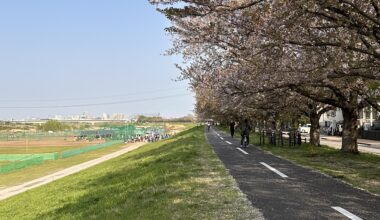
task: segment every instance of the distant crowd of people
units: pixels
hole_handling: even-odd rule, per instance
[[[167,134],[151,133],[147,133],[149,134],[141,135],[136,135],[136,136],[131,138],[127,140],[128,143],[143,142],[155,142],[161,140],[166,139],[171,137],[171,135]]]

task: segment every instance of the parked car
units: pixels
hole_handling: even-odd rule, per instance
[[[375,122],[374,120],[371,130],[380,130],[380,121],[378,120],[376,120]]]
[[[307,125],[303,125],[299,127],[298,131],[301,133],[310,133],[311,124],[305,124]]]

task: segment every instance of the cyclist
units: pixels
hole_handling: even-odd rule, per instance
[[[208,120],[207,125],[207,131],[210,131],[210,128],[211,124]]]
[[[249,136],[251,129],[251,127],[247,119],[246,118],[242,124],[241,122],[241,128],[240,126],[241,130],[240,132],[241,134],[241,145],[240,145],[242,148],[243,144],[244,138],[246,135],[247,147],[249,144]]]

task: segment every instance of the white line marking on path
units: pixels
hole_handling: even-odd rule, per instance
[[[232,145],[232,143],[228,141],[226,141],[226,143]]]
[[[335,207],[331,207],[334,209],[347,217],[353,220],[361,220],[363,219],[359,217],[340,207],[336,207],[338,206]]]
[[[222,140],[224,140],[224,138],[222,137],[219,138]]]
[[[261,162],[259,163],[266,167],[270,170],[274,172],[284,178],[285,178],[289,177],[276,169],[267,164],[263,162]]]
[[[243,154],[248,155],[248,153],[240,148],[236,148],[243,153]]]

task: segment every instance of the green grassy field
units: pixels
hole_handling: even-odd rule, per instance
[[[23,169],[4,174],[0,174],[0,187],[7,187],[17,185],[27,181],[35,179],[58,171],[92,159],[98,158],[102,156],[116,151],[121,149],[126,146],[123,144],[119,144],[94,151],[92,151],[69,158],[56,160],[46,161],[42,164],[33,166]],[[0,164],[1,166],[6,164]],[[2,162],[6,163],[5,161]]]
[[[255,219],[261,215],[257,210],[251,207],[246,199],[236,186],[234,180],[230,177],[210,146],[206,142],[203,131],[203,127],[197,127],[183,132],[172,138],[158,142],[145,145],[134,151],[81,172],[64,178],[44,186],[37,188],[0,202],[0,219]]]
[[[268,140],[266,138],[266,144],[259,147],[263,150],[270,152],[275,155],[285,158],[298,164],[318,170],[335,178],[340,179],[355,186],[366,190],[375,194],[380,195],[380,156],[368,153],[360,153],[359,155],[344,153],[336,149],[325,146],[317,147],[311,146],[313,145],[303,143],[301,146],[287,147],[285,142],[283,147],[268,145]],[[251,143],[259,146],[259,134],[251,134]],[[222,130],[228,133],[228,127],[221,127]]]

